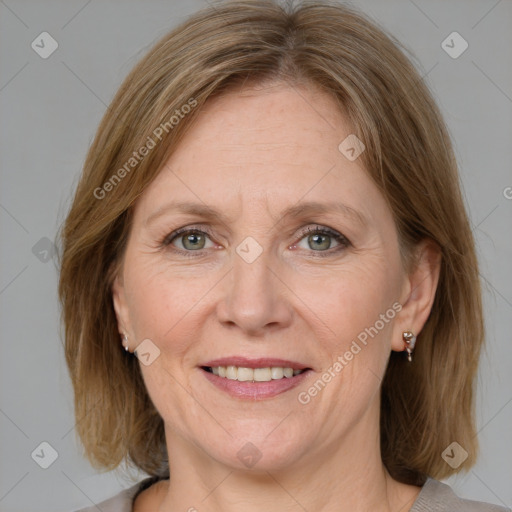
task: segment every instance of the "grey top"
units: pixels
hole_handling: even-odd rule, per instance
[[[457,496],[449,486],[429,477],[421,490],[409,512],[511,512],[511,509],[506,508],[481,502],[462,499]],[[138,494],[158,480],[156,477],[148,477],[135,485],[122,491],[111,498],[96,505],[78,510],[77,512],[132,512],[133,502]]]

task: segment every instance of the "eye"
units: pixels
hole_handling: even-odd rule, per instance
[[[163,243],[165,245],[172,245],[179,250],[190,252],[202,250],[213,246],[213,244],[209,238],[208,232],[202,230],[190,228],[183,228],[174,232],[167,236]],[[211,245],[207,245],[208,240]]]
[[[348,239],[340,233],[325,227],[315,226],[317,227],[309,227],[306,231],[302,233],[302,237],[298,243],[294,245],[303,248],[312,250],[315,252],[327,252],[332,253],[347,247],[351,244]]]
[[[292,249],[299,247],[314,252],[318,256],[327,256],[342,250],[351,245],[349,240],[345,236],[338,232],[326,227],[317,226],[309,227],[302,231],[300,240],[288,248]],[[205,253],[201,251],[211,248],[217,247],[212,241],[213,234],[206,228],[185,227],[177,230],[166,236],[162,242],[162,246],[171,248],[175,252],[190,256],[194,254],[198,256]]]

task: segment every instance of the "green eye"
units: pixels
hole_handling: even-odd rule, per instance
[[[327,256],[350,246],[350,242],[345,236],[338,232],[327,227],[315,226],[304,230],[300,239],[293,247],[300,247],[306,251],[315,253],[319,256]],[[196,256],[205,255],[201,251],[215,246],[211,239],[211,235],[205,228],[201,229],[194,229],[189,227],[180,229],[172,233],[165,238],[162,245],[167,246],[173,246],[176,252],[191,256],[196,251]]]
[[[187,252],[195,252],[213,246],[213,243],[208,239],[210,238],[209,234],[205,231],[197,229],[183,228],[185,229],[178,230],[172,233],[164,240],[163,245],[168,246],[174,246],[178,251]],[[210,245],[206,245],[209,240]]]
[[[337,250],[341,250],[349,246],[350,244],[349,240],[340,233],[329,228],[317,226],[313,228],[309,228],[303,233],[301,238],[297,245],[304,249],[318,253],[326,253],[331,254]],[[302,245],[305,241],[306,246]]]
[[[192,232],[189,234],[187,234],[181,237],[181,242],[184,248],[188,250],[199,250],[204,248],[206,243],[205,236],[198,232]]]
[[[330,249],[332,241],[332,237],[329,235],[322,234],[316,233],[318,234],[308,235],[308,244],[311,249],[316,251],[319,250],[321,251]]]

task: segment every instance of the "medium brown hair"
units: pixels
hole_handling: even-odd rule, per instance
[[[381,453],[386,468],[395,480],[422,485],[427,475],[440,479],[474,464],[477,450],[474,421],[474,381],[483,335],[481,296],[474,242],[460,190],[456,163],[445,124],[432,96],[398,41],[358,11],[340,4],[318,1],[283,7],[272,1],[228,1],[200,11],[160,40],[127,76],[104,116],[89,151],[72,206],[62,230],[62,252],[59,290],[65,329],[65,355],[74,388],[76,431],[94,468],[115,469],[123,460],[151,475],[167,476],[169,472],[163,422],[145,389],[137,359],[122,351],[110,289],[129,234],[133,204],[159,172],[206,101],[245,81],[279,80],[294,86],[311,84],[333,96],[367,150],[359,157],[390,206],[397,227],[402,253],[407,256],[418,242],[429,237],[441,247],[442,257],[439,283],[431,314],[420,334],[412,365],[404,361],[403,354],[392,352],[382,387],[381,414]],[[440,456],[453,440],[462,445],[470,457],[455,471]],[[132,161],[134,152],[150,144],[150,138],[156,145],[142,158]]]

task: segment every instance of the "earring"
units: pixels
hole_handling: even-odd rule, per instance
[[[403,337],[403,341],[404,341],[406,345],[405,349],[407,353],[407,358],[409,362],[412,362],[412,355],[415,345],[416,341],[416,337],[413,333],[412,331],[404,331],[402,335]]]
[[[128,336],[127,338],[126,334],[123,334],[123,337],[122,344],[126,352],[127,351],[129,350],[128,340]]]

